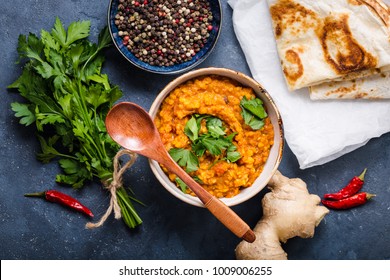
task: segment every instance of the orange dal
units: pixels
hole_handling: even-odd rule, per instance
[[[264,120],[265,124],[260,130],[255,131],[245,124],[241,114],[240,101],[245,95],[248,99],[257,97],[251,88],[246,88],[228,78],[213,75],[198,78],[189,81],[179,86],[170,93],[163,102],[155,120],[156,125],[166,149],[177,148],[191,149],[191,142],[184,132],[185,126],[192,114],[206,114],[220,118],[226,128],[226,135],[236,132],[233,142],[242,157],[234,163],[229,163],[225,161],[218,161],[219,157],[211,156],[207,151],[199,160],[200,166],[198,170],[190,173],[191,176],[196,176],[202,181],[201,185],[213,195],[219,198],[224,197],[232,197],[238,194],[242,188],[250,187],[262,171],[271,149],[274,137],[273,127],[268,117]],[[175,181],[176,175],[168,174],[170,180]],[[203,124],[201,130],[205,129]],[[189,189],[190,194],[194,195]]]

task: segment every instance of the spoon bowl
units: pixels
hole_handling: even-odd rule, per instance
[[[234,212],[220,200],[213,196],[192,179],[170,156],[166,150],[162,142],[159,134],[150,115],[141,107],[136,104],[129,102],[123,102],[114,106],[107,115],[106,120],[106,126],[108,134],[120,145],[125,148],[138,154],[145,156],[162,164],[171,172],[177,175],[196,195],[210,212],[237,236],[249,242],[253,242],[256,238],[255,235],[248,225]]]
[[[118,104],[109,112],[105,122],[108,134],[112,137],[113,140],[123,147],[130,150],[149,157],[149,154],[145,154],[153,145],[156,137],[160,137],[149,114],[138,105],[130,102],[123,102]]]

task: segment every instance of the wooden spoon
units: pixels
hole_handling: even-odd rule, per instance
[[[209,211],[229,229],[237,236],[249,242],[253,242],[256,238],[254,233],[250,228],[240,217],[221,201],[213,196],[197,183],[172,159],[163,145],[159,134],[150,115],[141,107],[133,103],[127,102],[122,102],[114,106],[109,112],[105,121],[107,130],[112,139],[125,148],[139,154],[154,160],[162,164],[171,172],[175,174],[184,181],[187,185],[198,197]]]

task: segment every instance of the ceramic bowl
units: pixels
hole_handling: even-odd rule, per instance
[[[187,81],[203,75],[217,75],[227,77],[240,83],[244,86],[252,88],[257,96],[262,100],[274,128],[274,144],[271,149],[270,154],[262,172],[251,186],[242,190],[239,194],[231,198],[220,198],[227,206],[233,206],[241,203],[251,198],[261,191],[267,184],[277,169],[282,158],[284,143],[283,129],[282,120],[277,107],[269,94],[260,84],[250,77],[238,72],[229,69],[221,68],[202,68],[204,69],[194,70],[180,76],[171,82],[158,94],[151,107],[149,112],[153,120],[158,112],[163,101],[170,93],[174,89],[178,86]],[[202,203],[198,198],[182,192],[167,176],[156,161],[150,160],[150,166],[153,172],[161,184],[172,194],[176,197],[185,202],[195,206],[204,207]]]
[[[222,17],[221,1],[209,1],[212,14],[213,14],[213,19],[211,23],[212,28],[209,34],[207,41],[201,49],[188,61],[170,66],[157,66],[151,65],[142,61],[129,51],[126,45],[124,44],[123,39],[118,33],[118,29],[115,23],[115,17],[118,11],[119,0],[111,0],[109,5],[108,14],[108,27],[114,44],[123,57],[132,64],[139,68],[149,72],[160,74],[178,74],[189,70],[195,67],[204,61],[210,54],[213,50],[218,40],[220,34]]]

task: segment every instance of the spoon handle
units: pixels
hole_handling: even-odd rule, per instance
[[[209,193],[188,175],[167,153],[167,155],[162,163],[168,170],[175,174],[186,183],[186,184],[197,196],[203,203],[208,210],[223,224],[237,236],[244,239],[246,241],[252,243],[256,237],[254,233],[248,225],[230,208],[220,200]]]
[[[254,242],[256,238],[255,234],[249,226],[232,210],[221,201],[217,198],[211,195],[211,198],[205,205],[206,208],[223,224],[229,229],[237,236],[241,238],[250,243]]]

